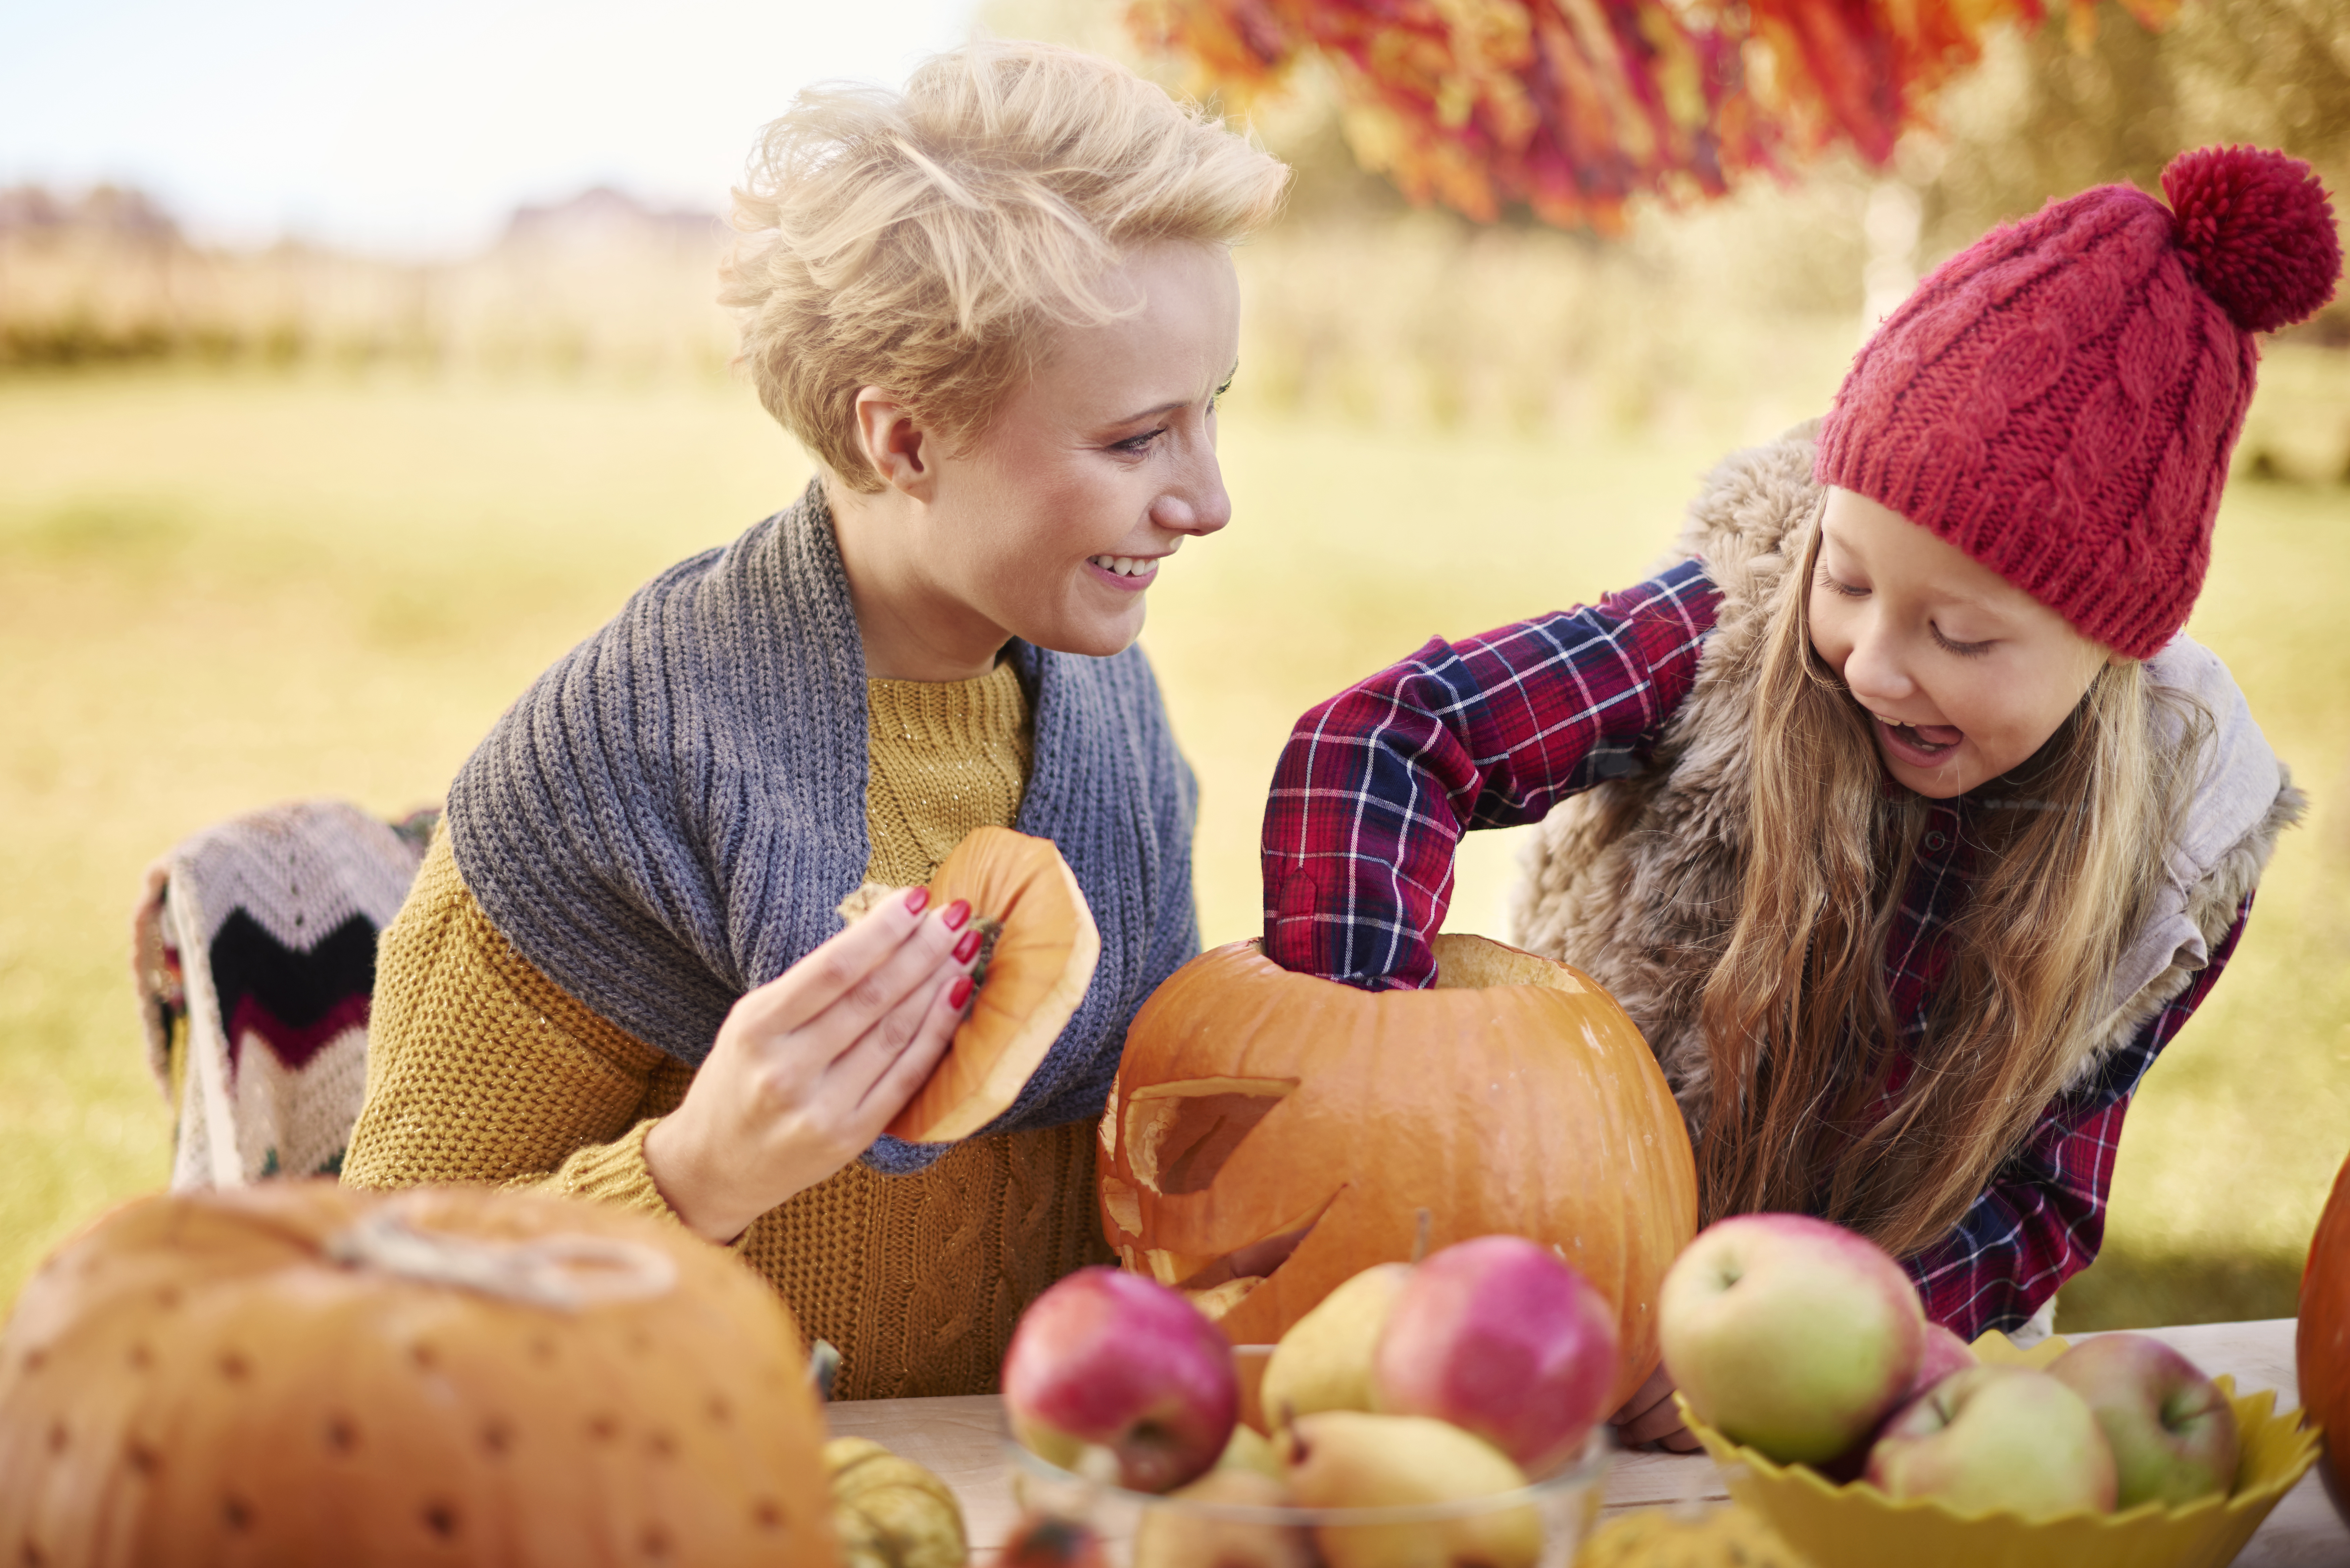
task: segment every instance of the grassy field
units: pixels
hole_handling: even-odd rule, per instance
[[[141,865],[185,832],[276,797],[334,794],[389,813],[437,796],[474,741],[525,683],[661,565],[732,535],[796,493],[806,463],[740,389],[685,383],[625,387],[158,373],[0,380],[0,1303],[54,1241],[109,1202],[162,1183],[170,1119],[142,1065],[124,957],[124,918]],[[1148,633],[1180,736],[1205,781],[1199,889],[1211,942],[1256,929],[1255,829],[1264,780],[1291,719],[1306,704],[1436,634],[1456,635],[1628,583],[1656,556],[1718,439],[1497,440],[1303,424],[1252,413],[1242,399],[1225,425],[1234,526],[1187,551],[1155,593]],[[2282,850],[2232,972],[2152,1076],[2124,1138],[2106,1259],[2065,1293],[2069,1325],[2290,1314],[2300,1253],[2350,1136],[2350,649],[2334,619],[2350,591],[2350,488],[2244,483],[2230,493],[2197,633],[2228,658],[2273,742],[2317,801],[2312,823]],[[1454,927],[1499,931],[1513,845],[1481,835],[1465,850]]]

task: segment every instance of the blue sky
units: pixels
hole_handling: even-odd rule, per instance
[[[559,198],[602,181],[660,202],[719,209],[757,130],[804,83],[831,77],[898,81],[920,55],[961,42],[972,30],[972,0],[401,0],[398,5],[296,0],[0,0],[0,186],[32,180],[71,190],[104,179],[148,189],[205,239],[251,244],[286,234],[380,252],[421,255],[461,254],[492,236],[515,202]]]

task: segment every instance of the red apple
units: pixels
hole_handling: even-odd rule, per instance
[[[2048,1366],[2048,1375],[2069,1386],[2086,1402],[2108,1441],[2115,1459],[2120,1509],[2153,1500],[2173,1506],[2232,1490],[2239,1464],[2239,1437],[2233,1408],[2217,1386],[2175,1349],[2146,1335],[2116,1333],[2088,1338],[2074,1345]]]
[[[1044,1513],[1029,1512],[1016,1521],[995,1559],[999,1568],[1110,1568],[1100,1537],[1084,1523]]]
[[[1945,1377],[1978,1365],[1977,1359],[1970,1346],[1950,1328],[1929,1320],[1925,1324],[1918,1365],[1902,1401],[1904,1406],[1928,1392]]]
[[[1868,1240],[1839,1227],[1798,1214],[1753,1214],[1720,1220],[1698,1235],[1667,1272],[1659,1295],[1659,1330],[1666,1369],[1697,1416],[1726,1435],[1783,1462],[1822,1464],[1863,1440],[1911,1386],[1922,1353],[1925,1322],[1914,1287],[1898,1262]]]
[[[2051,1376],[2015,1366],[1980,1366],[1950,1376],[1889,1422],[1870,1453],[1866,1479],[1896,1500],[1933,1495],[1963,1513],[2012,1512],[2032,1521],[2080,1511],[2111,1511],[2116,1495],[2114,1459],[2095,1418],[2077,1394]]]
[[[1001,1381],[1003,1401],[1016,1440],[1049,1461],[1074,1469],[1087,1446],[1104,1446],[1116,1456],[1123,1486],[1160,1493],[1208,1471],[1224,1448],[1238,1417],[1238,1391],[1230,1346],[1217,1329],[1180,1294],[1145,1276],[1096,1265],[1066,1276],[1044,1292],[1024,1313],[1008,1347]]]
[[[1378,1340],[1372,1366],[1372,1398],[1378,1412],[1440,1418],[1488,1440],[1530,1474],[1539,1475],[1575,1458],[1603,1414],[1617,1372],[1618,1345],[1614,1310],[1604,1297],[1553,1251],[1520,1236],[1492,1235],[1455,1244],[1426,1257],[1400,1288]]]

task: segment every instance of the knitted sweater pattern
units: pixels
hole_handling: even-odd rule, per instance
[[[733,1001],[790,966],[839,928],[835,907],[862,882],[872,855],[868,827],[867,675],[847,585],[820,483],[731,545],[680,563],[639,591],[610,623],[550,669],[501,719],[459,774],[448,801],[451,839],[464,884],[520,957],[602,1018],[688,1067],[700,1064]],[[1174,744],[1149,663],[1138,648],[1101,659],[1049,652],[1015,640],[1009,654],[1034,712],[1034,766],[1014,827],[1056,841],[1101,929],[1102,958],[1078,1010],[1012,1107],[987,1132],[1048,1127],[1099,1115],[1132,1012],[1199,946],[1190,867],[1197,785]],[[944,1150],[882,1137],[863,1157],[877,1170],[918,1170]]]
[[[561,1193],[666,1218],[671,1214],[643,1159],[644,1135],[684,1098],[693,1070],[616,1029],[531,967],[494,929],[461,880],[445,835],[437,838],[381,948],[365,1106],[343,1173],[349,1184],[378,1189],[435,1181],[484,1181]],[[857,1162],[760,1217],[733,1245],[740,1258],[778,1290],[804,1330],[841,1350],[837,1398],[975,1394],[991,1390],[1019,1312],[1055,1280],[1085,1264],[1109,1261],[1093,1210],[1091,1128],[1075,1124],[965,1140],[919,1173],[886,1177]],[[972,827],[1010,824],[1022,799],[1031,755],[1026,701],[1007,665],[983,680],[943,685],[868,681],[870,878],[902,886],[920,881]]]

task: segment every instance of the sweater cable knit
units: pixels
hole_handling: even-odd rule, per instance
[[[499,933],[465,887],[444,836],[436,842],[398,919],[386,930],[379,969],[367,1101],[343,1173],[353,1186],[390,1187],[430,1181],[484,1181],[550,1190],[662,1216],[671,1213],[643,1159],[645,1133],[683,1099],[693,1073],[683,1063],[629,1037],[536,971]],[[1073,1124],[966,1140],[914,1175],[889,1177],[854,1164],[759,1218],[733,1245],[739,1255],[779,1291],[807,1334],[831,1341],[844,1354],[835,1395],[847,1398],[976,1393],[990,1390],[1020,1311],[1057,1277],[1107,1257],[1093,1211],[1091,1128]],[[870,877],[902,885],[922,881],[972,827],[1011,824],[1021,805],[1032,750],[1025,700],[1008,663],[982,680],[953,683],[868,682]]]

